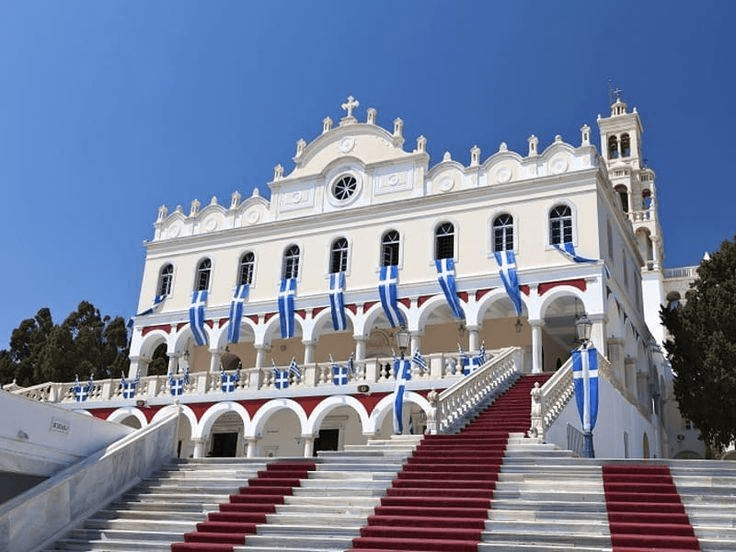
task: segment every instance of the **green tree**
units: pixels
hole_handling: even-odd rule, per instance
[[[662,322],[672,336],[664,343],[675,373],[674,390],[682,415],[693,422],[700,431],[705,442],[716,448],[723,448],[736,439],[736,241],[725,240],[721,245],[720,249],[707,260],[703,260],[697,270],[698,276],[687,293],[685,304],[674,308],[663,308],[661,312]]]

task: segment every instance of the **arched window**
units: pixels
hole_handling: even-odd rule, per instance
[[[158,289],[158,296],[162,298],[169,295],[171,293],[171,289],[173,277],[173,264],[166,264],[162,269],[160,273]]]
[[[345,272],[347,269],[348,253],[348,241],[344,238],[338,238],[333,242],[331,250],[330,273],[334,273]]]
[[[241,285],[247,284],[249,285],[253,283],[253,278],[255,259],[254,253],[250,252],[246,252],[240,259],[238,284]]]
[[[550,226],[550,244],[560,244],[574,241],[572,240],[572,216],[570,207],[565,205],[558,205],[552,209],[549,216]]]
[[[203,259],[200,263],[198,267],[197,272],[195,283],[195,287],[197,291],[208,290],[209,286],[211,271],[211,263],[210,259]]]
[[[618,140],[616,136],[609,136],[608,143],[608,155],[609,159],[615,159],[619,157],[618,144]]]
[[[621,206],[624,212],[628,213],[629,209],[628,194],[628,188],[624,185],[617,185],[614,189],[620,198]]]
[[[399,253],[400,237],[398,232],[394,230],[385,232],[382,238],[382,266],[389,266],[398,265],[399,261]]]
[[[644,189],[642,192],[642,205],[644,210],[646,210],[650,209],[651,205],[651,198],[652,200],[651,191],[648,189]]]
[[[454,258],[454,225],[451,223],[442,223],[437,228],[435,234],[435,258],[437,259]]]
[[[620,145],[621,149],[621,157],[628,157],[631,155],[630,146],[630,137],[628,133],[624,133],[626,134],[622,134],[621,139]]]
[[[295,278],[298,276],[300,253],[299,247],[296,245],[291,245],[286,251],[284,255],[283,272],[283,279]]]
[[[498,252],[502,251],[513,250],[514,239],[513,232],[513,217],[508,214],[502,214],[493,219],[493,251]]]

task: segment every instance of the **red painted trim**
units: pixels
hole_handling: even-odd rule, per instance
[[[584,292],[587,288],[585,279],[574,279],[572,280],[566,280],[550,282],[541,283],[538,287],[538,293],[540,296],[551,289],[555,287],[562,286],[571,286],[579,289]]]
[[[259,321],[258,315],[252,314],[254,315],[247,315],[247,318],[251,320],[254,324],[258,325]]]
[[[219,320],[219,324],[218,327],[220,328],[224,326],[229,320],[229,318],[222,318]]]
[[[522,293],[523,293],[528,296],[530,295],[530,287],[527,285],[520,285],[519,287]]]
[[[214,321],[212,320],[206,320],[205,323],[208,326],[212,329],[214,326]]]
[[[271,313],[266,313],[263,315],[263,319],[264,323],[268,322],[272,317],[276,315],[275,311]]]
[[[468,299],[468,292],[464,291],[460,291],[462,292],[458,292],[458,297],[464,301],[467,305]]]
[[[142,337],[153,331],[158,330],[162,330],[167,334],[171,332],[171,324],[164,324],[162,325],[157,325],[144,327],[142,330]]]
[[[306,318],[306,312],[304,309],[300,309],[294,311],[296,315],[297,315],[303,320],[307,319]]]
[[[377,301],[370,301],[372,302],[367,302],[363,304],[363,311],[364,313],[368,311],[373,305],[377,303]]]
[[[324,307],[317,307],[312,310],[312,316],[315,317],[320,312],[326,308]]]
[[[401,298],[403,299],[398,299],[398,302],[404,305],[407,309],[410,308],[411,304],[411,303],[410,299],[406,298]]]
[[[419,297],[417,302],[417,306],[420,307],[429,299],[434,296],[430,295],[424,295],[426,296],[421,296]]]
[[[188,325],[188,322],[180,322],[177,326],[176,330],[178,331],[182,329],[184,327]]]
[[[350,305],[346,305],[346,308],[352,312],[353,314],[357,315],[357,308],[358,308],[356,304],[348,304]]]
[[[476,290],[475,295],[475,297],[476,301],[477,301],[492,290],[491,288],[487,288],[487,289]]]

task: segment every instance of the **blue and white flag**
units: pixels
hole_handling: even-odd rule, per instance
[[[168,295],[156,295],[153,302],[152,306],[147,309],[136,315],[136,317],[148,315],[154,313],[158,308],[167,296]]]
[[[75,382],[72,390],[74,397],[77,402],[85,402],[89,397],[91,393],[94,386],[92,374],[89,379],[86,385],[81,385],[78,379],[78,375],[75,375]]]
[[[517,315],[520,315],[522,311],[522,304],[514,252],[511,250],[507,250],[494,253],[499,269],[500,276],[509,297],[515,308]]]
[[[345,272],[330,273],[330,301],[333,329],[336,331],[343,331],[347,329],[347,320],[344,295],[346,284]]]
[[[141,372],[137,371],[135,380],[129,381],[125,378],[124,373],[121,373],[121,380],[120,385],[122,389],[122,395],[124,399],[130,399],[135,397],[136,393],[137,386],[140,381],[140,373]]]
[[[572,354],[572,362],[574,390],[576,402],[584,434],[592,431],[596,424],[598,408],[598,365],[597,350],[592,347],[585,349],[576,349]]]
[[[285,389],[289,387],[289,370],[279,370],[276,366],[272,359],[274,380],[274,385],[276,389]]]
[[[203,346],[207,341],[207,337],[204,329],[205,323],[205,308],[208,294],[208,290],[200,290],[193,293],[192,300],[189,310],[190,329],[197,346]]]
[[[405,320],[398,306],[397,288],[398,284],[398,267],[394,265],[380,267],[380,271],[379,294],[384,312],[389,322],[392,327],[399,327],[405,324]]]
[[[353,355],[351,354],[346,364],[342,365],[336,363],[330,354],[330,359],[333,378],[333,384],[338,386],[347,385],[351,376],[354,376],[355,372],[354,366]]]
[[[438,275],[438,281],[453,314],[456,318],[463,320],[465,317],[460,300],[457,293],[454,259],[449,258],[443,259],[436,259],[435,263]]]
[[[284,339],[293,337],[295,332],[295,304],[296,286],[297,282],[296,278],[287,278],[281,280],[279,296],[278,297],[278,304],[281,332],[281,337]]]
[[[476,357],[479,366],[485,364],[486,360],[486,350],[484,345],[484,341],[482,343],[477,356]]]
[[[239,341],[240,333],[240,328],[242,321],[244,306],[249,294],[249,284],[242,284],[237,286],[230,304],[228,335],[228,343],[236,343]]]
[[[189,370],[190,368],[186,367],[183,372],[183,376],[179,378],[175,377],[174,374],[170,373],[168,375],[168,380],[171,396],[179,396],[183,394],[186,386],[190,381]]]
[[[223,393],[227,393],[232,392],[235,390],[237,382],[241,381],[240,380],[240,369],[238,368],[234,374],[227,374],[221,368],[220,373],[221,389]]]
[[[395,378],[394,405],[394,413],[393,422],[395,434],[403,434],[403,405],[406,382],[411,379],[411,361],[407,359],[394,359],[394,374]]]
[[[458,347],[460,364],[462,371],[463,375],[469,375],[482,365],[480,361],[478,356],[471,356],[463,351],[459,343],[458,342]]]
[[[591,259],[582,257],[576,254],[573,243],[571,242],[565,242],[562,244],[553,244],[555,248],[569,258],[574,261],[578,263],[593,263],[597,262],[597,259]]]
[[[298,366],[296,362],[294,357],[292,357],[289,367],[289,374],[292,374],[297,380],[301,381],[302,375],[301,371]]]
[[[412,357],[412,362],[418,366],[420,373],[422,373],[426,371],[428,367],[426,361],[419,350],[418,348]]]

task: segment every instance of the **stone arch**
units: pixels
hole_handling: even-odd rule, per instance
[[[374,434],[379,431],[385,419],[393,410],[394,394],[392,393],[382,398],[375,406],[370,416],[369,433]],[[413,391],[406,391],[404,397],[404,402],[410,402],[418,406],[427,414],[430,412],[430,404],[424,397]]]
[[[455,323],[459,322],[452,314],[444,294],[440,293],[429,298],[417,309],[412,314],[412,319],[408,329],[412,330],[423,331],[426,327],[429,321],[430,316],[438,314],[437,310],[442,310],[441,314],[442,318],[446,318]],[[466,321],[470,324],[468,312],[468,305],[460,299],[460,302],[466,315]]]
[[[258,325],[246,316],[243,315],[240,326],[240,334],[241,338],[238,342],[255,342]],[[231,321],[229,320],[221,327],[217,337],[215,345],[216,348],[221,349],[225,348],[228,344],[228,334]],[[248,333],[243,338],[243,331],[244,327]]]
[[[357,398],[347,395],[333,395],[320,402],[315,408],[309,417],[305,431],[305,435],[314,435],[319,429],[323,421],[330,411],[345,406],[352,408],[358,415],[364,434],[366,434],[370,425],[370,418],[363,404]]]
[[[192,438],[197,439],[208,437],[214,424],[221,415],[230,412],[234,412],[241,418],[245,432],[249,426],[251,421],[248,413],[244,407],[238,403],[230,401],[223,401],[215,404],[205,411],[198,423],[194,428]]]
[[[505,313],[509,316],[516,316],[516,312],[510,298],[503,287],[499,287],[483,295],[476,303],[476,324],[481,324],[490,310],[496,308],[497,314],[501,314]],[[529,309],[526,303],[528,299],[524,293],[521,293],[522,312],[520,316],[524,316],[525,312],[529,318]],[[471,320],[468,320],[469,325]]]
[[[107,417],[107,421],[122,423],[126,418],[133,417],[140,423],[140,428],[146,427],[149,423],[142,411],[136,407],[129,406],[119,408],[114,411]]]
[[[138,355],[144,357],[150,358],[156,349],[158,347],[162,344],[167,344],[167,350],[170,346],[171,334],[165,332],[161,329],[154,329],[147,333],[142,339],[140,343]]]
[[[369,334],[377,320],[381,317],[386,318],[380,301],[370,307],[368,311],[365,313],[363,323],[363,331],[366,336]],[[412,322],[409,309],[406,308],[403,303],[399,302],[398,304],[398,308],[402,313],[408,324]],[[419,329],[415,326],[409,326],[408,328],[410,331]]]
[[[297,416],[300,426],[301,435],[305,433],[305,429],[308,424],[308,419],[304,410],[300,404],[293,400],[289,399],[273,399],[261,406],[253,417],[250,426],[246,428],[246,437],[254,437],[260,435],[264,425],[270,416],[276,412],[283,409],[290,410]]]
[[[179,406],[172,404],[173,405],[168,405],[160,409],[153,417],[150,423],[152,424],[166,417],[170,413],[179,411],[182,416],[186,417],[190,424],[191,429],[197,427],[197,420],[196,415],[191,408],[185,405],[179,405]]]

